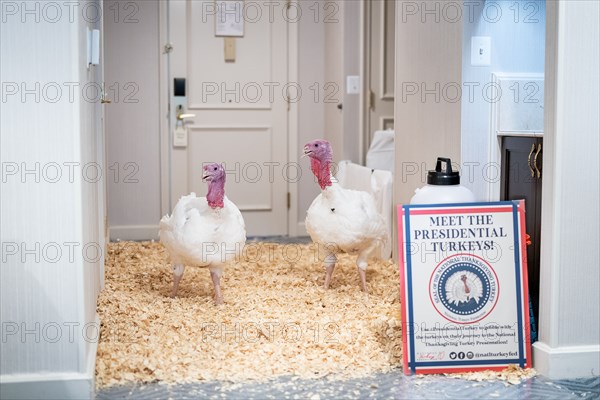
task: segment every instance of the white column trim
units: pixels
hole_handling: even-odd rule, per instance
[[[543,342],[538,341],[533,344],[533,359],[535,368],[540,374],[552,379],[567,379],[587,377],[597,377],[600,372],[600,345],[564,346],[556,347],[552,347]]]

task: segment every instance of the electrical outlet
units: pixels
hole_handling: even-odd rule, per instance
[[[491,37],[486,37],[480,36],[478,37],[471,37],[471,66],[491,66]]]

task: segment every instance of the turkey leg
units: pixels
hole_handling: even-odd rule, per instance
[[[369,256],[376,250],[378,245],[377,241],[373,241],[368,247],[360,252],[357,258],[356,264],[357,266],[361,282],[361,288],[363,292],[368,293],[366,282],[366,268],[367,270]]]
[[[214,287],[215,291],[215,295],[214,299],[216,305],[220,305],[224,304],[224,303],[221,290],[220,281],[222,275],[222,271],[218,270],[215,270],[211,269],[210,272]]]
[[[336,264],[337,259],[335,255],[336,254],[329,254],[329,255],[325,257],[324,263],[326,270],[326,274],[324,286],[325,289],[328,289],[330,284],[332,275]]]
[[[172,290],[171,297],[176,297],[181,279],[183,275],[185,268],[186,267],[182,264],[174,264],[172,268],[173,270],[173,279],[174,281]]]
[[[366,282],[366,264],[364,269],[359,266],[357,267],[361,281],[361,288],[363,292],[368,293]]]

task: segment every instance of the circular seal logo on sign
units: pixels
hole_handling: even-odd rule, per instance
[[[447,258],[437,265],[430,278],[430,297],[437,312],[447,319],[455,323],[466,324],[477,322],[486,317],[495,307],[498,297],[499,286],[496,274],[492,267],[483,259],[474,255],[458,254]]]

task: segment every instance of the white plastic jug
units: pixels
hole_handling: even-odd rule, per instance
[[[467,188],[460,184],[460,176],[458,171],[452,171],[451,159],[438,157],[435,171],[428,171],[427,180],[427,185],[420,189],[416,189],[415,194],[411,199],[410,204],[439,204],[476,202],[474,194]],[[446,163],[445,171],[442,170],[442,162]]]

